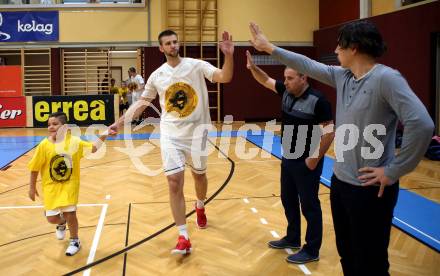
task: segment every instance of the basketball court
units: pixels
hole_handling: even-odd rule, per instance
[[[220,132],[210,134],[209,143],[212,151],[208,159],[208,197],[207,204],[208,228],[201,230],[196,227],[193,207],[196,200],[192,178],[187,168],[185,180],[185,190],[189,231],[194,253],[184,257],[169,255],[175,244],[176,233],[168,202],[168,187],[163,173],[152,176],[141,173],[146,167],[150,172],[161,171],[160,149],[155,135],[146,135],[146,130],[142,129],[128,142],[117,137],[106,141],[105,152],[101,158],[94,160],[83,159],[81,166],[81,183],[78,214],[82,247],[76,257],[65,257],[64,253],[68,240],[60,241],[55,238],[54,226],[47,223],[43,213],[41,198],[33,202],[27,197],[29,174],[26,166],[34,151],[33,147],[27,152],[22,152],[0,171],[0,219],[3,223],[0,232],[0,275],[183,275],[328,275],[338,275],[342,274],[336,249],[330,208],[329,189],[322,184],[319,193],[323,213],[324,235],[319,262],[297,265],[288,264],[284,259],[294,251],[269,249],[266,242],[284,236],[286,223],[280,198],[279,182],[280,160],[275,156],[260,148],[246,131]],[[393,226],[389,250],[392,275],[436,275],[439,270],[440,257],[434,236],[432,243],[414,237]],[[409,190],[438,206],[440,198],[440,165],[430,161],[423,160],[415,171],[402,179],[401,189]],[[7,129],[2,132],[2,138],[9,137],[9,150],[15,145],[24,150],[26,145],[36,145],[47,129]],[[139,152],[148,145],[147,154],[133,158],[123,151],[131,147]],[[431,217],[431,223],[438,223],[435,217]]]

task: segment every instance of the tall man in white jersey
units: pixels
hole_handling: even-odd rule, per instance
[[[205,61],[180,57],[178,37],[173,30],[165,30],[159,34],[159,49],[165,56],[167,61],[150,75],[146,84],[145,89],[140,99],[130,107],[126,114],[109,127],[109,134],[114,135],[123,124],[125,116],[140,114],[154,99],[158,93],[160,105],[162,110],[160,128],[160,136],[161,150],[164,172],[168,180],[171,210],[179,233],[178,240],[176,247],[171,253],[176,254],[188,254],[192,250],[187,228],[185,213],[186,209],[183,191],[185,163],[191,167],[194,180],[197,199],[195,208],[197,216],[196,223],[199,228],[205,228],[207,224],[204,206],[207,190],[207,182],[206,171],[207,165],[206,146],[208,129],[211,123],[208,100],[208,93],[205,78],[212,82],[228,83],[232,78],[233,72],[233,57],[234,47],[231,36],[225,31],[222,36],[223,41],[218,45],[225,57],[223,67],[219,69]]]

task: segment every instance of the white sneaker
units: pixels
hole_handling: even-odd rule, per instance
[[[66,222],[63,224],[58,224],[56,227],[56,238],[59,240],[63,240],[65,238],[66,228]]]
[[[72,256],[74,255],[80,250],[81,246],[79,239],[70,239],[70,242],[68,247],[65,253],[68,256]]]

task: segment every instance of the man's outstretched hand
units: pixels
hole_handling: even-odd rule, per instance
[[[267,52],[267,53],[271,54],[273,51],[275,47],[272,43],[270,43],[257,24],[253,22],[251,22],[249,26],[252,38],[252,39],[248,41],[251,43],[253,47],[259,51]]]
[[[115,123],[111,125],[108,128],[108,135],[110,136],[114,136],[118,134],[118,128],[117,123]]]
[[[222,40],[219,44],[220,49],[224,55],[233,55],[234,51],[234,45],[232,40],[232,36],[226,31],[224,31],[222,35]]]

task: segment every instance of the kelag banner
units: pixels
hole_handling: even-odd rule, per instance
[[[40,41],[59,41],[59,11],[49,11],[35,12],[31,11],[21,12],[2,12],[0,14],[0,42],[17,42]]]
[[[81,126],[96,124],[102,124],[109,125],[113,123],[115,119],[114,114],[114,95],[86,95],[82,96],[32,96],[33,114],[33,127],[47,127],[47,122],[50,114],[57,111],[62,111],[68,115],[68,124],[75,124]]]

